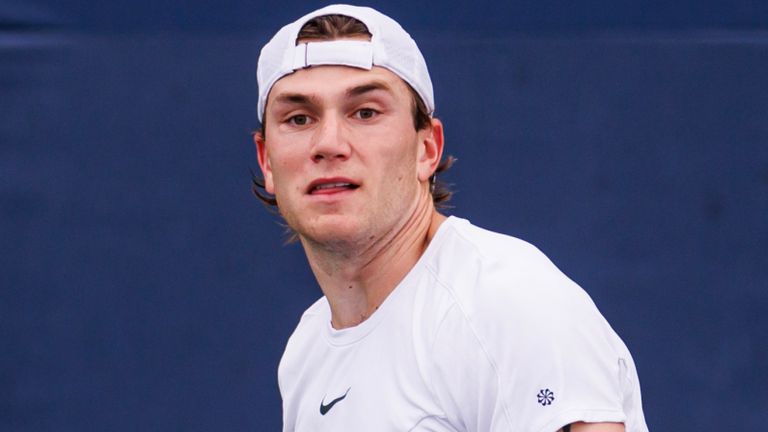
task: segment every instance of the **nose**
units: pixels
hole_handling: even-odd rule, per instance
[[[325,160],[344,160],[348,159],[351,153],[351,147],[347,141],[348,137],[343,128],[343,120],[333,115],[329,115],[324,117],[313,139],[312,154],[311,156],[313,161],[318,162]]]

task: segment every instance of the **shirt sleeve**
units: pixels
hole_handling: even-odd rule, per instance
[[[626,369],[629,353],[584,291],[555,268],[545,266],[525,272],[514,273],[486,271],[474,280],[472,286],[459,289],[447,287],[456,300],[443,318],[435,337],[432,349],[433,368],[432,387],[449,420],[459,429],[467,431],[486,431],[553,432],[565,425],[576,421],[595,422],[626,422],[622,400],[631,376]]]

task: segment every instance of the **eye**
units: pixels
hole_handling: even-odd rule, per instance
[[[298,126],[302,126],[306,125],[310,123],[310,120],[308,116],[304,114],[299,114],[291,117],[287,119],[287,123]]]
[[[371,108],[363,108],[361,109],[360,109],[355,112],[355,116],[360,119],[365,120],[371,119],[377,115],[378,113],[379,112]]]

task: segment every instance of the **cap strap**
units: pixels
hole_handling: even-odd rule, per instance
[[[345,40],[329,41],[301,43],[295,47],[292,69],[295,70],[300,69],[315,65],[339,65],[348,66],[366,69],[371,69],[373,65],[373,46],[370,41]]]

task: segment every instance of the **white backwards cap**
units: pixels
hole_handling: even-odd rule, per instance
[[[258,118],[262,123],[268,95],[273,85],[281,78],[297,70],[317,65],[340,65],[367,69],[371,69],[374,65],[383,67],[393,72],[406,82],[418,93],[431,115],[434,111],[434,101],[433,88],[424,58],[413,39],[397,22],[372,8],[347,5],[331,5],[310,13],[280,29],[270,41],[263,47],[258,61],[257,76],[259,90],[258,109]],[[372,36],[370,41],[350,40],[314,41],[297,45],[296,40],[301,29],[309,20],[325,15],[342,15],[357,19],[365,24]]]

